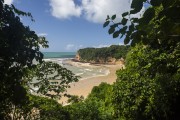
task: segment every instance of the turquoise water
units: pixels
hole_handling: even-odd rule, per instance
[[[58,64],[65,68],[66,68],[71,71],[77,76],[78,76],[82,77],[78,80],[84,80],[82,79],[90,78],[98,76],[104,76],[108,74],[109,74],[109,69],[102,67],[96,67],[80,66],[74,66],[67,63],[66,61],[70,59],[75,58],[76,53],[74,52],[43,52],[44,56],[44,61],[50,61]],[[39,89],[38,87],[34,88],[35,87],[32,87],[35,91]],[[38,81],[34,79],[34,82],[36,82]]]
[[[43,52],[44,56],[44,60],[47,61],[51,61],[57,63],[62,66],[68,69],[69,70],[70,70],[76,75],[81,77],[82,79],[87,78],[98,76],[106,75],[110,72],[109,71],[107,68],[101,67],[97,67],[93,68],[95,67],[81,66],[73,66],[69,64],[66,63],[66,61],[70,59],[75,58],[76,52]]]
[[[51,58],[74,58],[76,54],[76,52],[43,52],[44,56],[44,59]]]

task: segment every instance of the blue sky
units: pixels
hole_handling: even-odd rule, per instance
[[[42,35],[46,37],[49,42],[49,49],[42,49],[42,51],[55,52],[65,52],[76,51],[81,48],[90,47],[101,47],[108,46],[114,44],[123,44],[123,40],[119,39],[120,38],[114,39],[108,33],[108,28],[103,28],[103,24],[105,20],[107,15],[119,14],[118,18],[121,19],[120,15],[125,11],[129,10],[130,6],[130,0],[5,0],[6,3],[9,4],[13,3],[17,8],[23,11],[30,12],[35,20],[35,22],[31,22],[30,18],[22,17],[21,20],[25,25],[30,26],[31,29],[35,31],[38,35]]]

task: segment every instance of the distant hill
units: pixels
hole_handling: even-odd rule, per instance
[[[77,61],[86,62],[94,63],[109,64],[115,64],[119,61],[123,61],[125,58],[128,51],[130,47],[131,46],[117,45],[113,45],[109,47],[97,48],[89,48],[79,49],[76,55],[76,59]]]

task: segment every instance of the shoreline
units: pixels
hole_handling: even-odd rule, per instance
[[[67,60],[69,61],[65,61],[69,64],[75,66],[73,65],[77,66],[100,67],[104,67],[108,69],[109,70],[109,74],[105,75],[94,76],[92,77],[79,79],[79,80],[80,81],[76,82],[70,84],[70,88],[67,88],[67,92],[65,92],[66,94],[82,96],[85,98],[88,96],[94,86],[97,86],[103,82],[105,82],[109,84],[113,84],[116,80],[117,79],[116,72],[117,70],[125,68],[123,64],[109,65],[102,64],[94,65],[89,63],[85,63],[77,62],[71,60]],[[63,105],[67,105],[68,104],[67,102],[68,98],[63,96],[62,96],[60,100],[57,101]]]

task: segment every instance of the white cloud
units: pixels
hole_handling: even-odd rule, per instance
[[[4,4],[6,4],[11,5],[13,2],[13,0],[4,0]]]
[[[80,7],[77,5],[74,4],[76,3],[72,0],[50,0],[51,12],[51,13],[54,17],[62,19],[66,19],[71,17],[74,16],[79,17],[81,14],[81,7]]]
[[[92,21],[96,23],[103,23],[105,20],[107,16],[108,15],[112,16],[114,14],[120,15],[117,17],[120,18],[122,13],[128,11],[130,8],[130,4],[129,0],[82,0],[83,8],[85,16],[87,20]]]
[[[66,48],[64,49],[68,50],[72,50],[76,47],[75,46],[74,44],[70,44],[66,45]]]
[[[99,44],[101,45],[96,46],[92,46],[95,48],[99,48],[106,47],[110,47],[112,45]]]
[[[76,50],[80,49],[84,47],[83,45],[80,45],[76,47]]]
[[[47,36],[47,33],[39,33],[38,36],[45,37],[43,36]]]
[[[22,22],[23,19],[20,15],[20,19]]]
[[[95,48],[101,48],[106,47],[110,47],[112,44],[107,45],[109,44],[101,44],[97,46],[92,46]],[[117,45],[123,45],[125,44],[121,42]]]
[[[122,42],[120,42],[119,45],[124,45],[124,43]]]
[[[67,44],[65,48],[67,51],[76,51],[84,47],[83,45],[77,45],[71,44]]]
[[[127,11],[130,11],[131,0],[80,0],[81,5],[77,5],[75,2],[75,0],[50,0],[51,12],[52,15],[60,19],[65,19],[69,18],[73,16],[78,17],[83,17],[89,21],[96,23],[104,23],[107,16],[108,15],[112,16],[112,15],[116,14],[119,19],[117,20],[121,19],[121,14]],[[141,13],[142,16],[142,12],[144,9],[143,7],[143,10],[139,13],[131,16],[135,17],[139,17]]]

